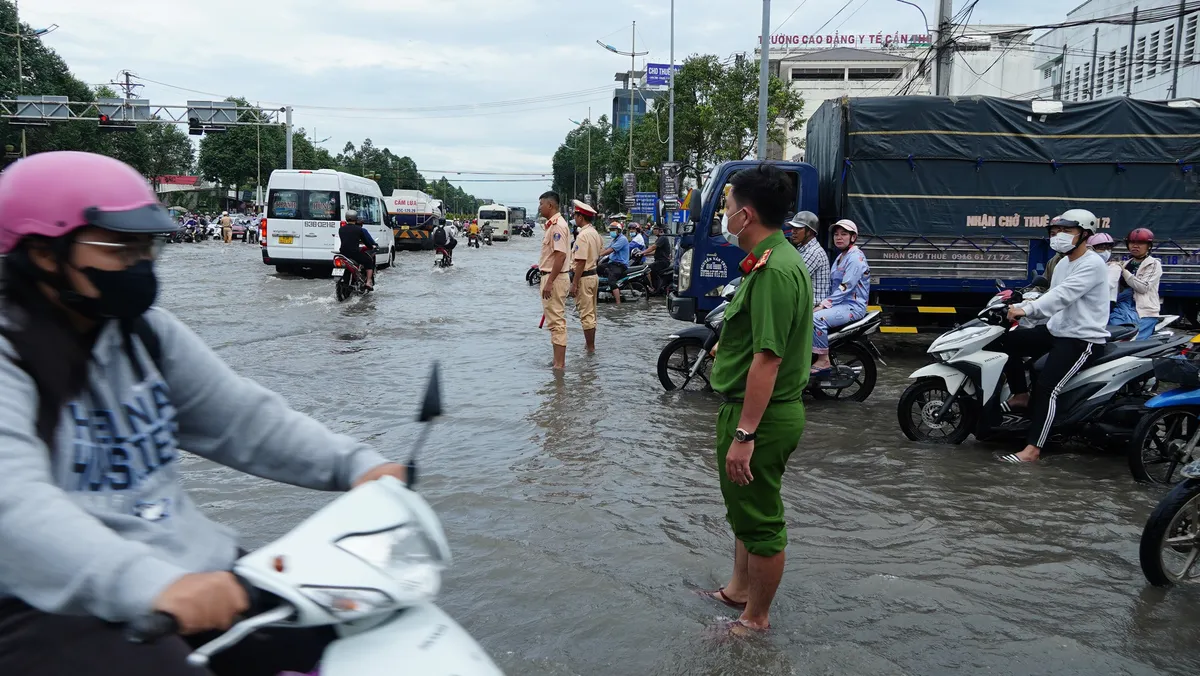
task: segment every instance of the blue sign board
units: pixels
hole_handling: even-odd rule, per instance
[[[637,192],[635,196],[635,203],[631,210],[631,213],[650,215],[654,215],[656,212],[658,193],[650,192]]]
[[[673,223],[682,224],[689,222],[690,211],[686,210],[679,210],[671,212],[671,219]]]
[[[671,68],[670,64],[657,64],[649,63],[646,68],[646,82],[647,86],[665,86],[669,85]],[[676,64],[674,68],[677,78],[682,66],[680,64]]]

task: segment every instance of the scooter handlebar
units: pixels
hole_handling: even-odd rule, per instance
[[[123,633],[126,640],[132,643],[142,644],[151,643],[161,639],[178,633],[180,628],[177,618],[170,614],[162,611],[154,611],[126,623]],[[236,580],[245,590],[249,602],[246,614],[254,614],[260,612],[265,596],[272,596],[263,592],[242,577],[235,575]]]

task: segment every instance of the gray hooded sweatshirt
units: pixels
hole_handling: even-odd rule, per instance
[[[168,585],[187,573],[229,569],[236,555],[236,534],[204,517],[180,486],[179,449],[256,476],[319,490],[347,490],[355,478],[386,461],[380,454],[290,408],[282,397],[236,374],[198,336],[167,311],[155,308],[145,315],[161,344],[162,374],[136,337],[132,338],[146,378],[140,383],[126,354],[117,325],[110,322],[97,337],[84,393],[62,408],[53,451],[35,433],[38,395],[34,381],[15,362],[12,346],[0,337],[0,526],[0,597],[14,596],[45,612],[94,616],[111,621],[126,621],[151,611],[153,601]]]

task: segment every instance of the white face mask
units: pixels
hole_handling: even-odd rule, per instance
[[[735,234],[729,230],[729,221],[730,215],[727,213],[722,216],[721,227],[722,234],[728,243],[736,247],[738,246],[738,238],[741,233]],[[733,214],[735,216],[744,210],[744,207]],[[744,232],[745,227],[741,230]]]
[[[1096,253],[1106,262],[1110,260],[1111,256],[1111,251],[1106,250],[1104,251],[1097,251]]]
[[[1058,253],[1066,254],[1073,250],[1076,246],[1074,234],[1066,233],[1059,233],[1051,237],[1050,242],[1051,248]]]

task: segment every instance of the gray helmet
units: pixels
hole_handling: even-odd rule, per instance
[[[817,216],[811,212],[807,211],[801,211],[794,215],[790,222],[793,228],[807,228],[815,233],[819,233],[819,220]]]
[[[357,211],[353,209],[347,209],[345,216],[345,223],[361,223],[361,218]]]

